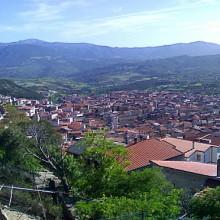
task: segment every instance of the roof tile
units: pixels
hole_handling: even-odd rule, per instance
[[[145,140],[131,146],[127,147],[128,156],[128,160],[131,162],[127,168],[128,171],[134,170],[139,168],[144,167],[150,164],[150,160],[166,160],[182,155],[182,153],[174,148],[174,146],[164,141],[156,139],[148,139],[150,140]]]
[[[169,168],[182,171],[208,176],[215,177],[217,176],[217,165],[201,163],[197,162],[179,161],[166,161],[156,160],[152,160],[153,163],[161,167]]]

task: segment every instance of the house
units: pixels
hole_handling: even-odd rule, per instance
[[[81,131],[85,130],[85,125],[81,122],[76,121],[72,121],[69,125],[68,123],[68,128],[69,128],[73,131]]]
[[[157,139],[148,139],[143,141],[142,141],[130,146],[126,148],[128,155],[128,159],[130,162],[126,169],[129,171],[138,170],[138,169],[142,169],[149,166],[151,160],[184,160],[184,156],[183,153],[178,150],[172,145],[164,141]]]
[[[21,106],[23,107],[18,107],[19,110],[25,112],[25,113],[27,117],[33,117],[35,114],[36,113],[35,106]]]
[[[62,126],[58,128],[58,132],[60,133],[62,138],[64,142],[67,142],[68,140],[68,133],[72,130],[67,127],[63,126]]]
[[[0,94],[0,104],[12,104],[13,102],[13,101],[12,97],[8,96],[4,96]]]
[[[18,106],[32,105],[31,104],[31,100],[23,98],[20,98],[16,100]]]
[[[197,138],[197,141],[200,142],[204,143],[208,143],[220,146],[220,134],[219,132],[215,132],[211,134],[202,135],[202,136]]]
[[[70,124],[74,121],[73,117],[66,117],[64,118],[60,118],[59,121],[59,125],[66,125],[66,126]]]
[[[68,153],[74,156],[79,156],[84,153],[85,149],[85,147],[80,146],[76,144],[75,144],[71,146],[67,149],[67,153]]]
[[[176,138],[166,137],[167,138],[163,138],[162,140],[172,145],[178,150],[183,153],[184,153],[185,159],[185,160],[190,161],[205,163],[217,163],[218,155],[218,150],[219,146],[210,144],[197,142],[186,140]]]
[[[168,180],[174,184],[177,187],[186,189],[192,192],[196,192],[200,190],[204,187],[207,186],[211,186],[210,184],[220,185],[220,165],[212,164],[208,164],[196,162],[182,161],[168,161],[156,160],[152,160],[150,164],[154,167],[160,167]]]
[[[104,126],[104,124],[101,120],[97,119],[89,119],[88,122],[88,127],[95,130],[96,129],[103,128]]]
[[[0,121],[4,119],[4,117],[2,113],[0,111]]]

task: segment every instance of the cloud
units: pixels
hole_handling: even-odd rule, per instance
[[[90,3],[88,0],[31,0],[31,2],[28,2],[27,5],[30,8],[26,10],[19,13],[19,16],[24,19],[28,18],[29,20],[37,22],[46,21],[50,21],[62,19],[64,16],[64,12],[72,7],[86,7],[90,6],[91,1]]]
[[[182,23],[181,28],[185,30],[197,32],[202,31],[206,34],[215,33],[220,33],[220,22],[218,21],[206,21],[208,22],[198,23]]]
[[[6,25],[0,25],[0,31],[1,33],[8,32],[13,32],[17,30],[18,29],[14,26]]]
[[[135,13],[124,14],[122,15],[109,17],[105,17],[101,19],[96,19],[88,21],[78,22],[69,22],[63,25],[63,30],[61,34],[66,40],[70,40],[70,42],[72,38],[77,38],[89,36],[97,36],[106,34],[111,33],[118,33],[116,32],[125,33],[135,33],[137,29],[138,31],[145,30],[153,28],[157,28],[158,30],[161,28],[165,28],[170,25],[170,23],[175,22],[177,17],[181,11],[187,10],[192,7],[192,5],[186,5],[178,5],[167,8],[160,9],[156,10],[147,10]],[[194,3],[193,7],[198,7]]]
[[[177,7],[184,9],[191,8],[195,8],[196,11],[199,8],[203,8],[211,6],[213,6],[211,7],[215,6],[217,7],[220,3],[220,1],[218,0],[174,0],[174,3],[175,1]]]
[[[71,22],[64,24],[63,25],[63,30],[61,34],[66,40],[71,40],[73,37],[76,38],[84,37],[89,36],[89,37],[93,36],[97,36],[111,33],[122,32],[126,33],[127,32],[134,32],[138,29],[145,28],[148,26],[153,26],[160,23],[162,21],[167,18],[168,14],[162,14],[158,12],[152,12],[154,13],[147,11],[144,12],[127,14],[118,16],[114,16],[100,19],[96,19],[88,21],[80,22]]]
[[[7,32],[25,33],[30,36],[39,36],[40,39],[44,36],[49,36],[51,40],[55,35],[58,40],[73,42],[71,41],[88,41],[91,37],[95,38],[104,35],[110,35],[111,33],[113,39],[115,34],[120,33],[121,35],[126,34],[124,35],[135,34],[136,32],[143,33],[150,31],[158,33],[161,29],[164,33],[166,30],[173,31],[170,29],[178,29],[178,25],[186,30],[186,31],[195,28],[199,28],[199,25],[189,21],[183,25],[179,25],[180,20],[177,22],[179,15],[184,12],[202,7],[207,4],[216,3],[216,0],[174,0],[179,3],[170,7],[154,10],[144,10],[139,12],[133,13],[122,14],[126,8],[122,8],[119,4],[115,11],[112,8],[112,16],[107,17],[103,17],[99,19],[95,18],[87,20],[83,17],[77,17],[78,20],[73,21],[74,13],[75,10],[79,10],[83,7],[88,8],[93,3],[96,8],[95,1],[87,0],[26,0],[26,9],[18,14],[21,21],[21,25],[6,25],[1,29]],[[212,26],[213,32],[218,26]],[[98,0],[103,2],[106,0]],[[173,28],[169,26],[173,24]],[[46,37],[43,39],[47,40]]]
[[[219,2],[216,0],[199,0],[200,5],[201,3],[210,4],[215,4]]]
[[[65,13],[68,12],[76,10],[76,6],[79,7],[88,7],[92,2],[88,0],[35,0],[28,0],[26,6],[28,9],[23,11],[18,14],[18,16],[22,21],[23,24],[18,27],[14,27],[14,31],[53,31],[60,35],[63,35],[63,37],[69,39],[74,36],[78,37],[82,36],[83,37],[87,35],[100,35],[116,31],[128,31],[143,27],[147,25],[151,25],[162,20],[167,16],[166,11],[170,13],[172,9],[170,8],[165,10],[149,11],[144,11],[136,13],[123,14],[118,16],[104,17],[100,19],[95,19],[76,21],[72,22],[73,16],[71,13]],[[117,9],[118,14],[123,9],[119,6]],[[72,18],[67,18],[67,16],[71,17]]]
[[[117,7],[116,7],[112,9],[112,12],[116,14],[119,13],[121,13],[122,12],[124,8],[121,6]]]

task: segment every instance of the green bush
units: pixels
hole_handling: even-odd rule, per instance
[[[195,195],[191,201],[190,206],[190,210],[192,217],[194,217],[198,219],[206,219],[215,220],[220,219],[220,187],[216,187],[218,188],[207,188],[199,193]]]
[[[175,190],[171,192],[170,191],[170,195],[164,196],[152,191],[153,192],[146,193],[138,198],[128,198],[124,196],[122,197],[104,197],[101,199],[88,202],[80,202],[76,205],[75,210],[76,208],[76,214],[80,220],[93,219],[124,219],[124,216],[129,216],[129,219],[139,219],[156,220],[154,219],[162,220],[166,220],[176,219],[179,213],[180,209],[178,199],[179,201],[179,195]]]

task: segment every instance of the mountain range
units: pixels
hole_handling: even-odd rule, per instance
[[[134,82],[140,80],[144,80],[148,77],[162,77],[173,76],[192,78],[208,75],[220,75],[220,45],[206,42],[199,41],[190,43],[182,43],[155,47],[129,48],[125,48],[102,46],[84,43],[73,43],[47,42],[35,39],[30,39],[8,43],[0,43],[0,78],[26,79],[29,78],[43,78],[48,77],[52,78],[63,77],[90,84],[99,82],[108,84],[121,83],[126,85],[129,82]]]
[[[1,51],[15,50],[22,50],[22,48],[25,52],[28,48],[31,52],[26,54],[30,56],[32,55],[39,56],[39,55],[46,56],[60,56],[78,59],[145,59],[152,59],[165,58],[184,55],[192,56],[196,56],[211,55],[220,54],[220,45],[213,43],[211,43],[200,41],[189,43],[180,43],[169,45],[160,46],[152,47],[135,47],[131,48],[121,47],[115,47],[101,46],[92,44],[84,43],[71,43],[49,42],[39,40],[35,39],[29,39],[10,43],[0,43]]]

